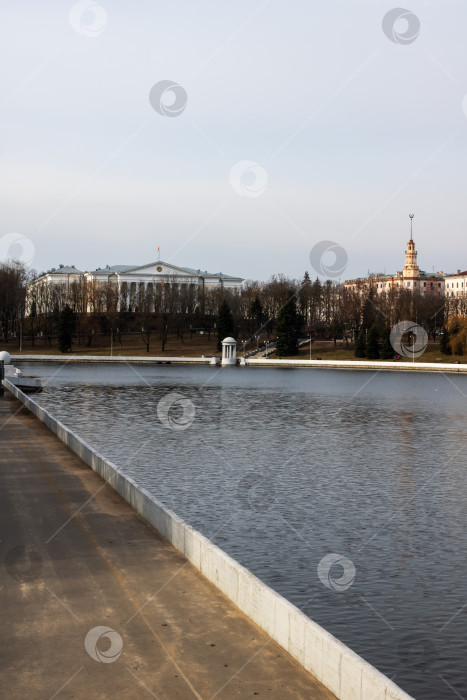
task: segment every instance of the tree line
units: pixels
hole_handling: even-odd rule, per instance
[[[72,342],[92,347],[98,334],[113,334],[120,344],[122,334],[138,333],[148,351],[157,340],[163,352],[170,334],[183,342],[198,331],[218,335],[218,344],[225,336],[232,335],[249,350],[265,340],[276,340],[278,353],[284,357],[296,354],[300,337],[323,338],[344,342],[346,347],[355,347],[356,355],[370,357],[377,351],[383,356],[390,352],[389,330],[401,320],[411,320],[422,326],[434,340],[442,331],[445,336],[443,341],[452,352],[465,348],[465,301],[431,295],[423,296],[398,287],[380,295],[372,288],[363,292],[345,287],[332,281],[311,280],[307,271],[300,281],[278,274],[266,282],[247,280],[240,294],[221,287],[203,290],[196,285],[179,284],[176,277],[138,288],[86,280],[83,275],[69,283],[48,283],[15,261],[0,263],[0,317],[2,341],[8,343],[21,332],[32,342],[51,345],[53,339],[62,336],[62,345],[70,349]]]

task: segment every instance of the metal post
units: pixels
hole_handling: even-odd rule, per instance
[[[0,361],[0,396],[3,396],[4,394],[3,382],[4,376],[4,360]]]

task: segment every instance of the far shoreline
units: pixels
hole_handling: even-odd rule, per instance
[[[344,360],[303,359],[253,358],[238,357],[237,367],[257,367],[309,369],[335,369],[359,371],[439,372],[443,373],[447,372],[460,374],[467,373],[467,364],[436,362],[414,362],[408,359],[402,360],[368,360],[362,359]],[[23,355],[12,354],[12,363],[29,362],[46,363],[109,364],[131,364],[164,365],[171,364],[202,365],[220,367],[220,356],[192,357],[151,356],[153,355],[138,356],[69,354],[57,355]],[[219,363],[211,362],[215,358]]]

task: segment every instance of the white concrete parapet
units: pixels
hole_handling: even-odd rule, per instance
[[[185,363],[202,364],[213,364],[212,360],[217,359],[210,356],[194,357],[185,357],[179,356],[175,357],[165,356],[109,356],[76,355],[66,354],[61,355],[15,355],[11,358],[16,361],[39,362],[56,362],[67,363],[71,362],[84,363],[88,362],[91,363],[132,363],[155,364]]]
[[[248,354],[240,359],[240,365],[252,366],[283,367],[335,369],[372,370],[435,372],[467,373],[467,364],[443,363],[427,363],[407,361],[394,361],[344,360],[325,360],[275,359],[250,357]],[[63,354],[65,355],[13,355],[11,359],[17,362],[22,361],[26,362],[97,363],[174,364],[180,363],[212,365],[218,365],[221,361],[219,357],[213,356],[190,357],[126,356],[92,356]]]
[[[108,483],[140,514],[172,544],[175,548],[261,628],[312,674],[340,700],[414,700],[380,672],[304,614],[292,604],[270,588],[241,565],[158,501],[147,491],[84,441],[6,379],[4,386],[69,447],[76,454]]]
[[[395,361],[347,360],[319,360],[281,359],[245,358],[245,365],[250,366],[287,367],[291,367],[302,368],[307,367],[333,369],[376,370],[401,371],[410,371],[433,372],[433,371],[458,373],[467,372],[467,364],[443,363],[429,363],[406,361]]]

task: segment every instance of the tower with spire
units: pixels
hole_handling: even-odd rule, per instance
[[[405,263],[403,266],[403,275],[404,279],[410,279],[417,280],[420,276],[420,269],[417,262],[417,253],[413,239],[413,231],[412,229],[414,214],[410,214],[410,239],[407,245],[407,249],[405,252]]]
[[[419,268],[417,259],[418,255],[413,238],[413,224],[414,214],[409,214],[410,222],[410,237],[405,254],[405,263],[402,270],[394,274],[378,273],[369,273],[367,277],[344,281],[344,287],[360,293],[367,293],[371,288],[378,294],[388,293],[392,290],[402,289],[423,295],[431,294],[440,296],[444,294],[446,275],[442,272],[429,274]]]

